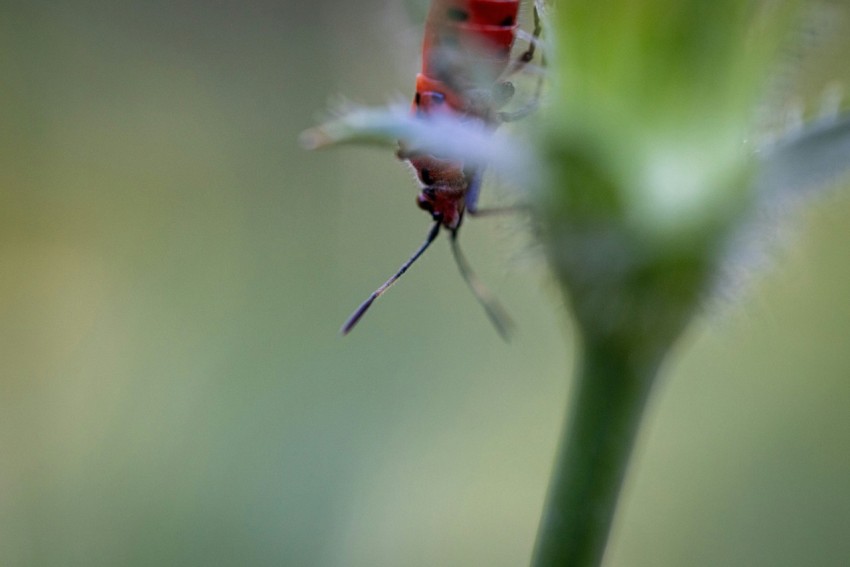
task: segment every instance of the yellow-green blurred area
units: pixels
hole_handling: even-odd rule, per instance
[[[297,133],[317,122],[331,94],[377,104],[411,91],[417,64],[419,24],[399,2],[109,1],[2,3],[0,30],[0,566],[218,565],[513,566],[528,563],[567,395],[573,333],[525,219],[475,220],[462,231],[467,254],[511,312],[519,330],[511,344],[502,343],[456,273],[445,242],[438,242],[344,340],[336,331],[347,315],[411,253],[426,235],[429,219],[414,207],[415,183],[390,152],[360,148],[310,154],[297,147]],[[610,566],[847,565],[850,555],[850,259],[847,247],[850,195],[845,191],[822,201],[777,235],[770,267],[726,301],[713,302],[679,347],[655,396],[613,533]],[[490,185],[484,200],[499,201]]]

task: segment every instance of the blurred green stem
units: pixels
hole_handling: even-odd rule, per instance
[[[584,336],[575,387],[568,412],[535,550],[532,566],[587,567],[601,564],[617,501],[648,396],[663,355],[659,353],[648,361],[635,356],[627,344],[612,337]]]

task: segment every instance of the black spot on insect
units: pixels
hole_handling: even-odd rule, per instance
[[[416,91],[414,100],[417,107],[418,106],[419,106],[421,102],[421,96],[419,92],[417,92]]]
[[[434,184],[434,181],[431,175],[430,169],[425,168],[420,169],[420,179],[425,185],[430,186]],[[426,195],[432,198],[434,197],[434,191],[430,187],[423,190]]]
[[[462,9],[458,8],[449,8],[446,15],[448,20],[454,22],[464,22],[468,20],[469,16],[468,12]]]
[[[514,25],[514,21],[513,17],[509,16],[507,16],[507,17],[503,19],[501,23],[498,25],[502,26],[509,27]]]

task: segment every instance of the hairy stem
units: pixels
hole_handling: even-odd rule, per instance
[[[651,362],[638,363],[626,344],[609,338],[585,337],[577,369],[577,381],[565,425],[532,562],[532,566],[587,567],[600,565],[629,459],[639,428],[641,417],[662,356],[654,357]]]

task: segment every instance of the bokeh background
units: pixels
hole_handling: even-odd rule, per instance
[[[419,245],[430,223],[414,206],[415,184],[390,152],[355,148],[311,154],[298,147],[297,134],[315,123],[335,93],[376,105],[410,93],[416,66],[423,5],[388,1],[77,1],[0,3],[0,566],[228,565],[465,565],[516,566],[528,562],[569,387],[572,329],[524,218],[468,222],[463,237],[469,257],[510,310],[520,331],[509,345],[502,343],[456,273],[446,245],[440,241],[344,340],[336,334],[341,321]],[[847,247],[850,191],[835,192],[765,236],[770,264],[710,303],[674,355],[654,399],[614,529],[609,566],[705,565],[834,566],[850,564],[850,258]],[[806,56],[805,72],[793,76],[795,98],[807,108],[832,84],[849,84],[846,9],[833,5],[834,36]]]

